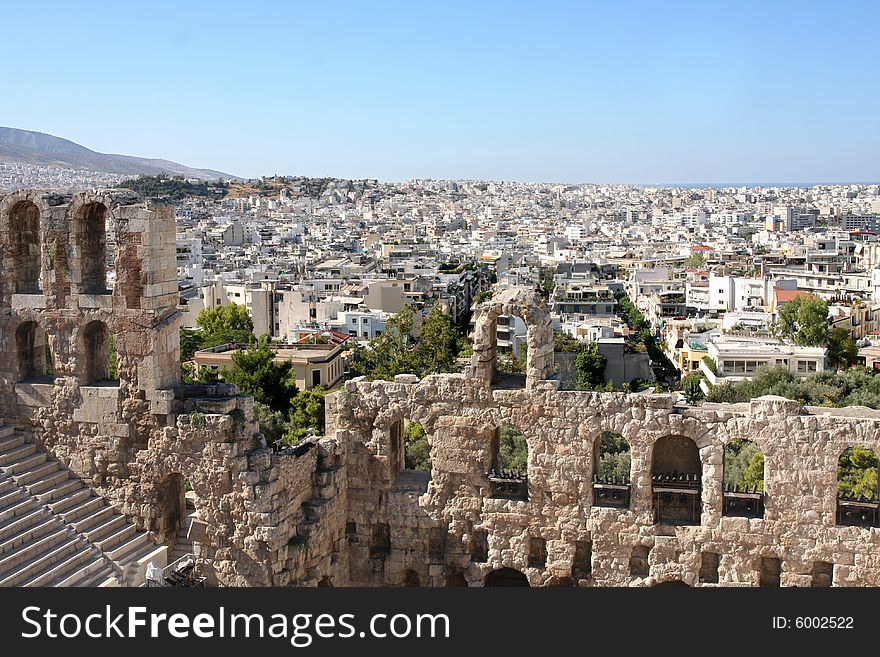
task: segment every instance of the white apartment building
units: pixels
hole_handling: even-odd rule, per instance
[[[709,388],[708,384],[715,385],[726,382],[736,382],[751,379],[760,367],[765,366],[784,365],[795,376],[806,376],[826,369],[827,348],[821,347],[803,347],[786,343],[778,339],[761,337],[748,337],[726,334],[711,336],[706,344],[708,353],[715,363],[715,372],[711,371],[704,361],[700,361],[700,370],[705,376],[705,380],[701,382],[701,388],[708,394]]]

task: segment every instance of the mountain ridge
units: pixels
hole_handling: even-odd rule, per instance
[[[73,169],[83,169],[123,175],[177,175],[205,180],[218,179],[242,180],[240,177],[214,170],[191,167],[160,158],[148,158],[117,154],[100,153],[63,138],[40,132],[0,126],[0,162],[46,166],[57,166]]]

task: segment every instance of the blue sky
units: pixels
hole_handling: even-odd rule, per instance
[[[878,83],[880,2],[745,2],[553,2],[467,2],[412,0],[405,2],[230,2],[19,2],[4,0],[2,11],[0,125],[49,132],[100,151],[168,159],[245,176],[281,174],[402,180],[421,177],[574,182],[698,182],[875,181],[880,179],[880,87]]]

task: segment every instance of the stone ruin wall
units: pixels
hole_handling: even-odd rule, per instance
[[[834,585],[880,585],[879,529],[835,526],[837,456],[856,444],[880,451],[880,413],[866,409],[802,409],[796,402],[769,397],[738,405],[675,406],[671,396],[559,391],[552,379],[552,334],[547,306],[532,290],[510,289],[477,308],[473,361],[464,374],[397,377],[396,382],[353,380],[328,397],[326,436],[282,453],[268,449],[253,416],[253,400],[227,385],[180,385],[174,217],[170,206],[140,200],[124,189],[67,197],[29,190],[0,198],[0,415],[25,430],[161,542],[172,542],[178,528],[184,480],[192,487],[203,529],[200,541],[211,581],[228,585],[482,585],[489,573],[504,566],[524,573],[531,585],[638,586],[674,581],[700,585],[698,579],[704,552],[718,554],[718,585],[756,585],[762,557],[781,559],[781,585],[809,585],[814,562],[832,563]],[[697,444],[702,470],[702,517],[699,526],[654,525],[650,476],[654,444],[664,436],[684,436]],[[763,520],[722,516],[723,445],[738,438],[754,439],[765,455],[766,509]],[[628,511],[592,505],[593,445],[602,431],[620,432],[632,448],[632,500]],[[518,426],[528,441],[528,501],[490,498],[488,476],[495,432],[503,423]],[[524,389],[493,388],[495,363],[494,324],[501,313],[521,315],[527,322],[529,352]],[[432,471],[425,490],[400,473],[402,457],[391,436],[406,420],[420,422],[428,435]],[[119,358],[119,383],[94,385],[86,344],[95,321],[114,336]],[[109,215],[118,275],[112,294],[92,284],[97,252],[84,225]],[[22,372],[20,329],[30,321],[46,332],[55,373],[29,379]],[[630,575],[630,559],[637,545],[647,557],[646,576]],[[540,566],[529,556],[537,542],[544,547]],[[481,538],[485,539],[485,554],[475,555]]]
[[[718,586],[757,586],[762,557],[781,559],[782,586],[811,586],[813,562],[834,563],[833,585],[880,585],[880,530],[835,526],[837,461],[847,447],[864,446],[880,452],[880,412],[863,409],[802,409],[797,402],[771,396],[736,405],[674,406],[672,396],[556,391],[552,385],[534,390],[495,390],[462,375],[440,375],[413,382],[402,376],[397,383],[352,381],[339,396],[337,438],[347,446],[349,481],[349,517],[351,583],[361,585],[402,585],[410,569],[423,585],[442,586],[460,575],[472,586],[480,586],[489,572],[506,566],[526,574],[531,585],[648,586],[673,580],[700,586],[699,577],[703,551],[719,554]],[[654,524],[651,485],[652,446],[663,436],[684,436],[696,442],[702,466],[702,517],[698,527]],[[721,516],[724,445],[739,438],[754,440],[764,453],[766,505],[763,519]],[[602,431],[618,432],[631,444],[632,498],[629,511],[592,505],[593,445]],[[489,498],[490,445],[496,429],[505,423],[520,428],[528,442],[528,501]],[[423,424],[430,443],[431,477],[425,494],[396,490],[390,428],[405,418]],[[374,525],[388,523],[392,546],[386,557],[369,558]],[[635,545],[648,549],[649,571],[645,577],[630,576],[630,559]],[[472,561],[474,531],[484,530],[489,544],[486,560]],[[529,566],[530,540],[546,541],[546,566]],[[590,574],[575,562],[576,544],[590,544]]]
[[[239,394],[232,385],[180,385],[178,297],[173,207],[160,202],[142,201],[129,190],[107,190],[68,196],[26,189],[0,198],[0,413],[0,417],[25,431],[160,542],[173,543],[181,521],[184,487],[192,487],[203,530],[200,542],[210,581],[230,585],[284,585],[294,573],[308,584],[308,558],[327,569],[347,566],[344,554],[335,554],[344,537],[326,529],[321,519],[346,499],[334,441],[316,441],[298,452],[277,453],[268,448],[253,417],[253,399]],[[105,381],[107,371],[95,372],[94,329],[97,325],[101,351],[111,335],[118,355],[118,381]],[[112,291],[107,289],[103,262],[112,252],[117,276]],[[47,346],[53,372],[45,367]],[[304,549],[309,534],[311,549]]]

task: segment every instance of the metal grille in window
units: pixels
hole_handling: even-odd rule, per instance
[[[727,484],[723,493],[723,515],[727,516],[757,518],[764,518],[764,493],[758,490],[757,484],[751,487]]]
[[[861,496],[852,496],[838,495],[837,504],[837,525],[872,527],[880,527],[880,500],[875,496],[868,498]]]
[[[527,475],[515,472],[502,471],[500,472],[493,469],[488,475],[490,486],[490,497],[495,498],[526,500],[528,499],[528,479]]]
[[[598,475],[593,475],[593,505],[598,506],[624,508],[629,508],[631,492],[631,484],[628,478],[619,478],[615,476],[609,477],[601,477]]]
[[[701,475],[697,473],[679,473],[675,471],[671,473],[655,473],[652,478],[653,499],[655,522],[675,524],[699,524],[701,516]]]

